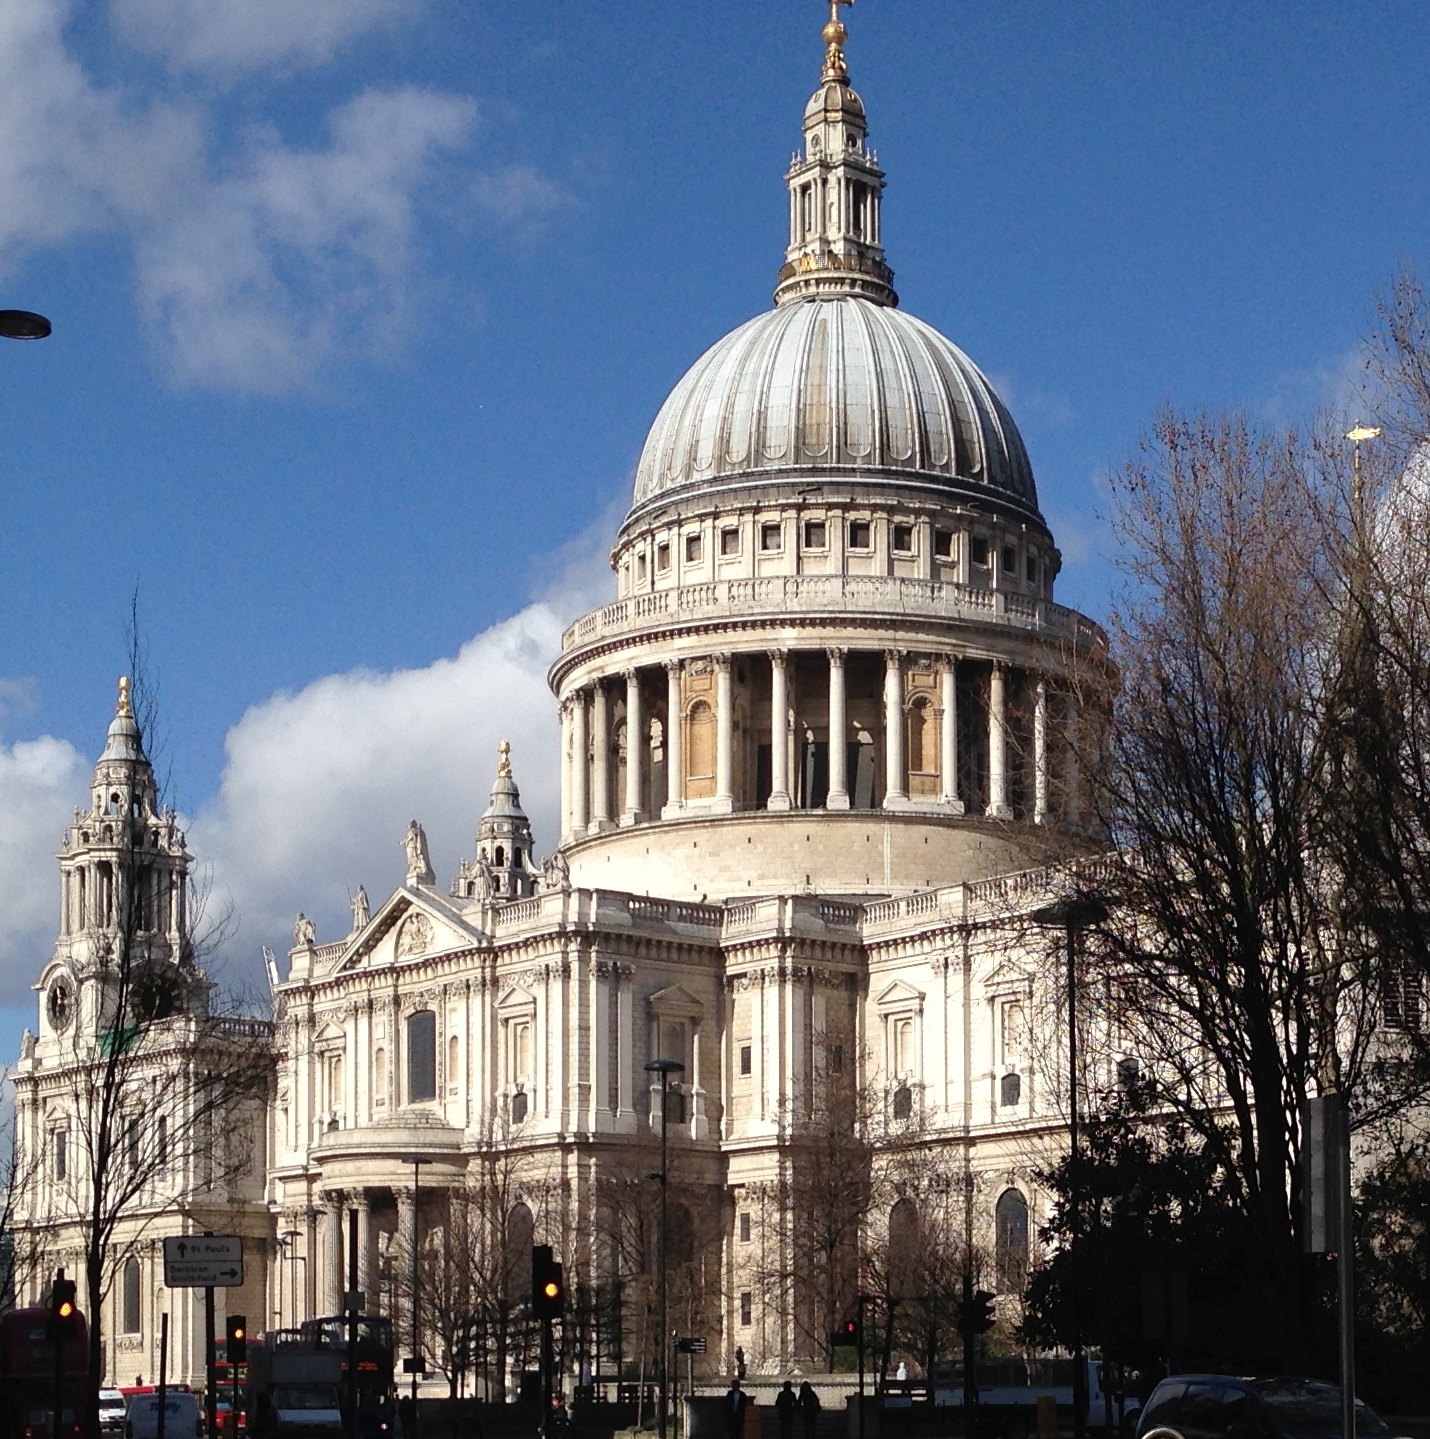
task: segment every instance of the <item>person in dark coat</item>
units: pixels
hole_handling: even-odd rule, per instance
[[[800,1406],[791,1381],[786,1380],[775,1402],[778,1421],[780,1439],[793,1439],[794,1419]]]
[[[817,1393],[808,1381],[804,1381],[801,1385],[798,1398],[798,1405],[802,1419],[805,1439],[815,1439],[818,1418],[821,1406]]]
[[[743,1439],[745,1413],[749,1404],[749,1397],[741,1390],[740,1379],[733,1379],[726,1400],[726,1410],[727,1432],[730,1439]]]

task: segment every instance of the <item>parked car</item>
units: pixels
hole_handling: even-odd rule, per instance
[[[163,1398],[164,1439],[203,1439],[202,1413],[198,1396],[190,1392],[168,1391]],[[158,1420],[160,1401],[158,1393],[135,1394],[129,1398],[125,1433],[126,1439],[158,1439]]]
[[[1136,1429],[1137,1439],[1341,1439],[1340,1393],[1336,1385],[1300,1378],[1243,1378],[1221,1375],[1196,1374],[1170,1377],[1158,1383],[1141,1410]],[[1356,1400],[1356,1432],[1360,1439],[1390,1439],[1391,1431],[1371,1408]]]
[[[103,1435],[116,1436],[123,1436],[126,1417],[126,1399],[119,1389],[100,1389],[98,1397],[100,1430]]]

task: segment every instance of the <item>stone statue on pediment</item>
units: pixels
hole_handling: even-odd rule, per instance
[[[300,911],[295,922],[294,931],[294,937],[295,945],[301,947],[310,947],[314,945],[316,936],[316,927],[314,921]]]
[[[432,868],[425,831],[417,820],[412,819],[402,842],[407,855],[408,867],[406,879],[408,884],[431,884],[435,882],[435,874]]]
[[[36,1036],[27,1028],[23,1031],[21,1046],[21,1060],[33,1060],[36,1046]]]
[[[484,856],[478,855],[473,873],[473,896],[482,903],[490,903],[495,892],[494,876],[490,865]]]
[[[370,908],[368,896],[363,885],[360,883],[350,902],[351,906],[353,923],[353,932],[356,933],[365,928],[370,921]]]

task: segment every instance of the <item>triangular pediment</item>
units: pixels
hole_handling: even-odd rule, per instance
[[[519,986],[513,986],[505,991],[497,1003],[498,1013],[509,1013],[515,1011],[528,1011],[535,1008],[535,998],[530,992]]]
[[[431,954],[441,954],[468,948],[483,941],[487,937],[452,908],[420,890],[405,887],[395,892],[374,914],[368,924],[352,936],[333,969],[333,973],[409,962]]]
[[[677,1018],[698,1017],[704,1012],[702,1003],[681,986],[677,984],[668,987],[651,996],[648,1002],[652,1011],[659,1015]]]
[[[1010,956],[1002,959],[983,980],[984,990],[999,990],[1004,991],[1028,988],[1030,976],[1028,964]]]
[[[891,983],[877,996],[876,1003],[881,1008],[890,1008],[922,1005],[925,997],[924,993],[902,980],[896,980]]]

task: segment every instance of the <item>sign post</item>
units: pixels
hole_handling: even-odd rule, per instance
[[[164,1262],[164,1282],[167,1287],[203,1288],[205,1293],[206,1431],[212,1436],[217,1434],[217,1410],[214,1288],[241,1286],[244,1280],[241,1236],[206,1234],[167,1236],[163,1239]],[[233,1425],[236,1439],[237,1408],[235,1403]]]

